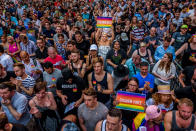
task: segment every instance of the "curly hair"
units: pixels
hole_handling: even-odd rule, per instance
[[[161,94],[160,93],[156,93],[152,95],[152,97],[154,101],[155,105],[159,105],[161,102]],[[165,107],[169,107],[172,102],[172,97],[170,97],[170,98],[165,104],[164,102]]]
[[[167,63],[164,61],[162,59],[158,67],[159,68],[162,70],[165,68],[166,69],[166,73],[168,73],[170,71],[171,65],[173,59],[173,55],[170,53],[166,53],[166,54],[168,57],[169,61]]]

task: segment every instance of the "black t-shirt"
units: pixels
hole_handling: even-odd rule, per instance
[[[179,99],[184,98],[189,98],[191,101],[192,99],[192,101],[194,105],[194,113],[196,110],[196,94],[193,92],[192,87],[187,87],[183,88],[177,88],[174,90],[174,94],[177,96],[175,97]]]
[[[191,80],[194,73],[194,69],[196,68],[195,66],[189,66],[185,67],[182,73],[185,75],[185,79],[184,82],[186,86],[190,86],[191,84]]]
[[[14,72],[12,71],[7,71],[7,74],[5,78],[0,78],[0,83],[8,81],[10,81],[10,79],[11,77],[16,78],[16,76]]]
[[[82,94],[82,91],[85,87],[84,81],[79,77],[78,76],[74,76],[71,84],[67,82],[62,78],[64,77],[60,77],[57,81],[57,90],[61,90],[63,95],[66,95],[68,97],[68,101],[69,103],[74,102],[80,99]]]
[[[28,131],[28,129],[23,125],[17,124],[13,124],[12,123],[13,127],[11,131]]]
[[[52,37],[57,33],[52,29],[48,30],[44,29],[43,28],[43,33],[46,37],[50,38],[54,38]]]
[[[113,63],[117,65],[121,64],[121,63],[125,58],[126,60],[126,55],[125,51],[121,49],[116,52],[118,53],[115,53],[114,49],[111,49],[107,54],[106,59],[110,59]]]
[[[39,48],[35,51],[36,57],[36,58],[40,59],[44,59],[48,57],[48,53],[46,52],[48,52],[48,48],[46,46],[43,51],[42,53]]]
[[[76,45],[77,49],[81,50],[84,54],[84,55],[88,55],[88,51],[90,47],[90,45],[89,41],[85,40],[84,40],[80,43],[76,43]]]
[[[92,33],[96,30],[95,29],[94,27],[89,30],[87,30],[88,37],[90,38]]]

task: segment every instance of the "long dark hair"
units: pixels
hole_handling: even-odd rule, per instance
[[[168,57],[169,61],[167,63],[164,61],[162,59],[158,67],[159,68],[162,70],[165,68],[166,69],[166,73],[168,73],[170,71],[171,65],[173,59],[173,55],[170,53],[166,53],[166,54]]]

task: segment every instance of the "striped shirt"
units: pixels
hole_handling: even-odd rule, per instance
[[[134,35],[132,36],[138,39],[140,39],[144,38],[144,36],[146,32],[145,28],[139,28],[137,27],[133,29],[131,33],[131,35]],[[137,44],[135,40],[132,42],[135,44]]]
[[[20,44],[21,51],[25,51],[30,55],[34,54],[37,48],[36,44],[32,41],[30,40],[29,39],[27,44],[24,44],[22,41]]]
[[[22,85],[28,90],[31,88],[33,88],[35,84],[35,80],[31,77],[28,75],[27,74],[27,78],[23,79],[20,77],[15,78],[18,80],[21,80],[22,81]],[[28,96],[30,95],[26,94],[27,93],[22,90],[20,93],[26,96],[29,101],[33,96]]]

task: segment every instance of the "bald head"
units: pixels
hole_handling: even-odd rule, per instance
[[[48,53],[49,57],[53,59],[54,57],[55,59],[57,52],[56,54],[56,49],[53,47],[49,47],[48,49]]]
[[[22,51],[20,52],[20,56],[22,60],[22,61],[27,62],[29,61],[29,55],[26,51]]]
[[[25,51],[21,51],[20,54],[20,56],[28,56],[28,53]]]

